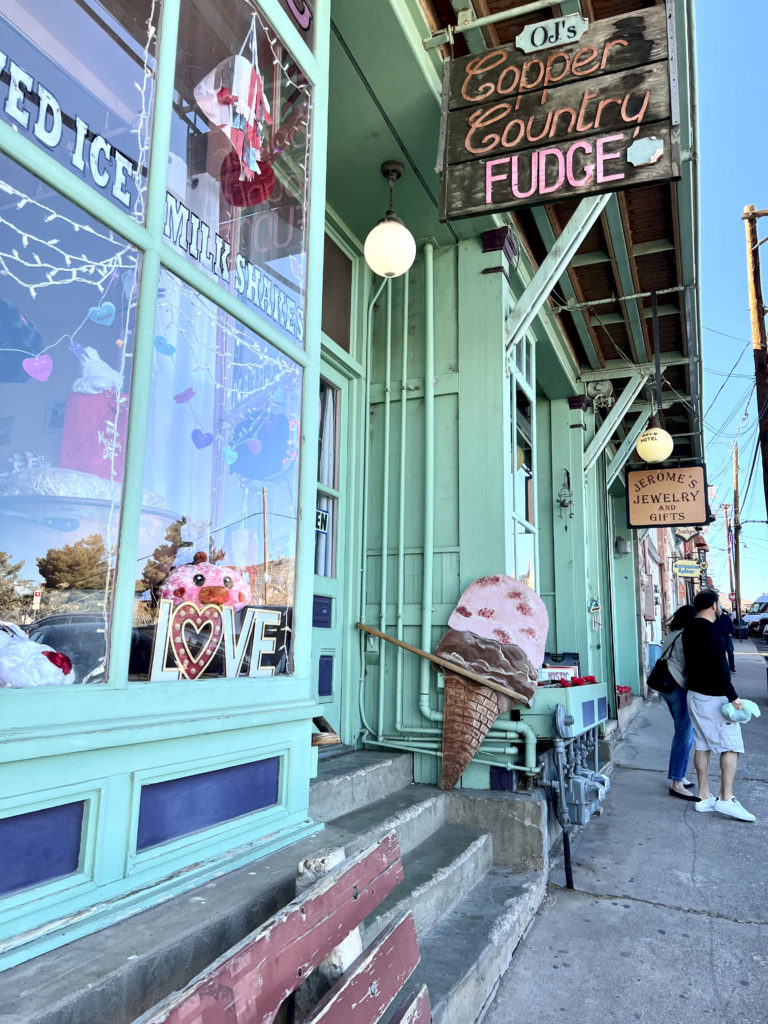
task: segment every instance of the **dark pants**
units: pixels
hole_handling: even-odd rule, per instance
[[[685,777],[689,758],[694,739],[693,728],[687,709],[687,691],[677,685],[672,692],[661,694],[667,705],[672,716],[675,728],[670,755],[668,777],[671,781],[682,781]]]
[[[733,640],[730,635],[725,638],[725,648],[728,661],[729,667],[732,672],[735,671],[735,664]]]

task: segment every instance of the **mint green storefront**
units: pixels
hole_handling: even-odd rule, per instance
[[[274,850],[316,829],[307,814],[308,781],[313,769],[310,647],[315,524],[328,17],[302,28],[286,5],[196,4],[188,0],[143,4],[13,4],[3,10],[2,111],[3,398],[1,547],[9,574],[0,614],[6,638],[23,627],[38,642],[68,654],[72,668],[52,680],[20,665],[3,675],[0,822],[4,882],[0,910],[3,967],[105,925],[219,872]],[[206,621],[175,615],[200,584],[221,591]],[[163,598],[159,592],[174,563],[194,576]],[[270,195],[270,213],[253,207]]]
[[[642,692],[636,559],[615,542],[629,537],[622,494],[627,428],[586,400],[586,377],[606,368],[624,408],[647,418],[647,359],[605,359],[543,302],[510,343],[510,319],[525,307],[543,254],[525,239],[530,221],[499,216],[440,223],[434,169],[440,119],[440,56],[421,44],[429,32],[418,0],[350,0],[170,0],[62,2],[55,15],[40,1],[10,6],[2,18],[0,97],[0,297],[7,326],[0,342],[0,559],[13,584],[0,591],[0,623],[70,655],[75,678],[40,687],[29,674],[4,682],[0,647],[0,861],[6,888],[0,887],[0,968],[19,963],[284,847],[322,827],[308,815],[309,784],[318,767],[312,720],[323,717],[348,746],[412,751],[416,782],[437,782],[442,731],[442,680],[428,663],[357,631],[358,621],[432,652],[463,589],[479,576],[503,572],[524,581],[544,599],[550,615],[549,651],[579,653],[581,671],[603,682],[612,718],[617,683]],[[512,770],[534,785],[542,749],[524,715],[512,712],[494,726],[460,785],[487,791]],[[361,257],[366,234],[387,207],[382,161],[404,161],[394,205],[418,243],[416,262],[403,278],[374,278]],[[695,260],[694,224],[681,220],[678,256],[686,274]],[[693,332],[666,341],[669,362],[696,349],[695,298]],[[200,616],[193,605],[200,588],[217,587],[216,611]],[[583,241],[603,208],[573,214]],[[688,164],[682,196],[694,188]]]

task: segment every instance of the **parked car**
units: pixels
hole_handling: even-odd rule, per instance
[[[747,623],[750,633],[754,635],[762,635],[762,631],[765,625],[768,621],[768,594],[763,594],[754,601],[744,614],[744,621]]]
[[[6,621],[0,621],[0,631],[10,636],[24,638],[26,638],[26,634],[21,627],[14,623]]]

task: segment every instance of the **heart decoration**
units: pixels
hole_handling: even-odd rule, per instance
[[[188,388],[174,396],[174,401],[178,404],[182,404],[190,401],[195,396],[195,389],[189,386]]]
[[[223,633],[223,620],[221,610],[218,605],[207,605],[202,608],[190,602],[183,602],[173,612],[170,624],[170,643],[176,663],[182,675],[187,679],[194,680],[207,669],[219,648]]]
[[[175,346],[170,343],[163,337],[158,335],[154,340],[155,348],[162,354],[170,356],[176,351]]]
[[[238,453],[231,447],[228,446],[223,449],[222,454],[225,461],[228,465],[232,465],[236,461],[238,457]]]
[[[91,321],[97,324],[105,326],[111,326],[115,318],[116,313],[116,309],[113,303],[107,301],[96,307],[89,308],[88,316]]]
[[[263,446],[261,441],[257,438],[252,438],[245,442],[246,446],[250,451],[254,455],[258,455],[261,453]]]
[[[212,444],[214,438],[211,433],[203,433],[200,429],[196,429],[191,432],[191,438],[195,446],[199,449],[205,448]]]
[[[38,381],[43,382],[47,380],[52,370],[52,359],[46,354],[24,359],[22,363],[23,369],[29,376]]]
[[[221,168],[220,179],[223,194],[227,202],[238,207],[249,207],[258,205],[265,201],[273,192],[276,181],[274,172],[268,163],[259,161],[258,166],[259,173],[255,175],[251,181],[240,180],[242,165],[236,152],[232,151],[224,160]]]

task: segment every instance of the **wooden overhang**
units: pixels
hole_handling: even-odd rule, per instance
[[[639,369],[649,374],[649,384],[617,424],[610,446],[618,450],[640,416],[648,417],[651,388],[655,389],[652,299],[649,293],[656,292],[658,336],[662,367],[661,386],[663,426],[673,435],[675,446],[669,463],[703,461],[701,401],[701,352],[699,319],[696,137],[694,81],[686,40],[686,0],[669,0],[676,17],[683,177],[679,181],[642,185],[615,193],[589,232],[548,300],[580,370],[581,383],[610,380],[616,397]],[[489,47],[512,44],[524,25],[579,12],[591,22],[664,4],[662,0],[570,0],[455,35],[452,44],[454,57]],[[579,200],[570,200],[516,210],[507,215],[535,268],[541,263],[577,208]],[[458,23],[458,12],[472,3],[475,19],[525,6],[528,0],[418,0],[432,34]],[[609,408],[597,415],[608,416]]]

